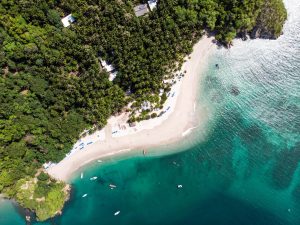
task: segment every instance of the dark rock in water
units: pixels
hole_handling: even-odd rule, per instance
[[[241,38],[244,42],[245,41],[248,39],[248,32],[246,31],[242,31],[237,34],[237,38]]]
[[[242,39],[244,41],[248,40],[248,36],[243,36]]]
[[[233,86],[232,85],[230,93],[235,96],[239,95],[240,93],[239,89],[237,88],[239,87]]]
[[[28,209],[21,207],[17,202],[13,201],[13,205],[17,212],[25,219],[26,225],[31,225],[33,221],[34,222],[36,221],[36,217],[35,213]]]
[[[268,39],[275,39],[279,37],[282,33],[282,29],[285,21],[286,21],[287,17],[287,12],[284,5],[283,1],[273,0],[266,0],[262,1],[264,2],[262,6],[261,5],[261,10],[256,20],[256,23],[254,27],[250,33],[250,37],[253,39],[257,38]]]
[[[250,38],[253,39],[259,38],[264,39],[276,39],[277,37],[276,35],[271,32],[267,30],[264,28],[262,28],[258,26],[257,26],[255,27],[254,27],[250,34]]]
[[[31,217],[28,215],[25,217],[26,219],[27,224],[30,224],[31,220]]]
[[[260,36],[261,29],[257,27],[255,27],[250,34],[250,38],[253,39],[259,38]]]

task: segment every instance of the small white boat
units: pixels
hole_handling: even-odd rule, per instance
[[[101,163],[103,161],[101,160],[97,160],[97,162]]]
[[[83,178],[83,174],[82,172],[80,177],[81,177],[82,180]]]
[[[179,184],[180,185],[177,185],[178,188],[182,188],[183,186]]]
[[[121,212],[119,211],[118,211],[114,213],[114,216],[116,216]]]
[[[85,194],[81,197],[84,198],[88,195],[86,194]]]
[[[117,186],[112,184],[108,185],[111,187],[109,188],[116,188]]]
[[[92,181],[97,179],[97,177],[95,176],[89,179]]]

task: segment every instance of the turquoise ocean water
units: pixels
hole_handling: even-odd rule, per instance
[[[197,137],[203,136],[203,130],[195,131],[195,138],[187,142],[186,147],[180,147],[181,152],[162,156],[157,154],[157,148],[153,157],[138,156],[120,159],[109,159],[105,162],[92,165],[84,169],[84,178],[80,179],[80,171],[74,175],[72,197],[64,209],[63,215],[42,223],[32,223],[38,225],[55,224],[60,225],[101,224],[105,225],[124,224],[157,224],[166,225],[170,224],[229,225],[300,225],[300,50],[300,0],[285,0],[289,15],[284,31],[284,35],[275,41],[264,40],[244,41],[237,41],[230,50],[220,49],[211,57],[199,101],[212,110],[205,133],[208,133],[204,141],[198,142]],[[25,224],[22,214],[10,201],[0,204],[0,225],[21,225]],[[92,176],[98,176],[97,181],[89,181]],[[110,189],[109,184],[117,185],[116,189]],[[120,211],[120,215],[114,216],[115,211]],[[84,193],[88,194],[86,198],[81,198]],[[219,70],[214,66],[219,63]],[[182,189],[176,186],[182,184]]]

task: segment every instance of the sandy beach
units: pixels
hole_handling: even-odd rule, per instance
[[[203,77],[203,71],[207,64],[208,58],[211,53],[217,46],[212,42],[214,38],[209,38],[205,36],[197,43],[196,43],[190,56],[183,65],[181,71],[187,71],[184,77],[172,87],[171,93],[174,93],[168,99],[165,105],[166,112],[162,117],[140,122],[134,127],[129,127],[126,123],[126,115],[122,115],[110,118],[106,127],[92,135],[86,137],[75,144],[71,154],[67,157],[57,164],[53,165],[47,169],[48,173],[55,178],[60,180],[67,181],[75,171],[85,165],[98,159],[103,158],[108,156],[124,154],[136,149],[141,150],[145,148],[154,147],[177,142],[184,138],[191,133],[193,129],[205,122],[207,117],[207,109],[196,110],[197,93],[199,93],[199,85]],[[120,127],[119,131],[116,127]]]

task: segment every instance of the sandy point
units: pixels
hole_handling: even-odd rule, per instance
[[[59,180],[67,181],[75,171],[87,164],[104,157],[125,154],[133,150],[146,148],[160,146],[177,142],[185,138],[195,127],[200,125],[205,122],[208,115],[205,109],[195,112],[197,97],[200,85],[203,80],[204,76],[203,72],[207,65],[208,58],[216,46],[213,42],[213,38],[205,36],[194,45],[192,53],[186,58],[186,62],[182,66],[181,71],[186,71],[186,74],[176,88],[176,95],[170,103],[172,109],[167,116],[156,118],[152,120],[141,122],[133,132],[129,132],[125,135],[112,137],[112,125],[110,121],[115,121],[115,118],[111,118],[104,129],[105,135],[105,139],[96,141],[85,147],[85,149],[67,157],[47,170],[50,175]]]

